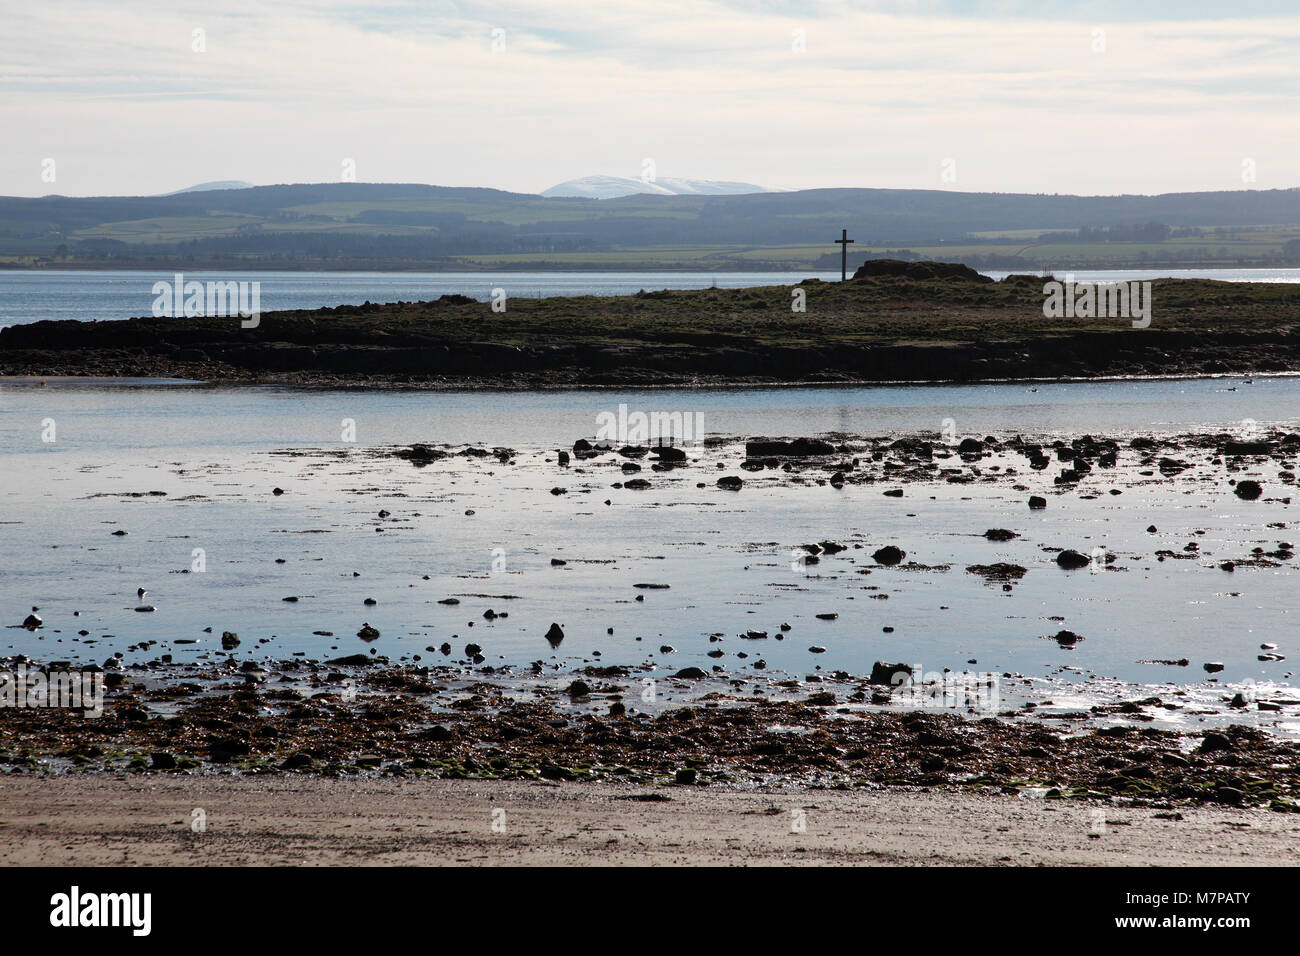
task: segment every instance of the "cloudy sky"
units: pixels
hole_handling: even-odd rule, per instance
[[[884,2],[813,0],[568,0],[346,2],[342,0],[224,0],[220,4],[131,0],[10,0],[0,35],[0,194],[152,194],[211,180],[241,179],[258,184],[337,181],[352,160],[356,180],[490,186],[532,193],[569,178],[598,173],[637,177],[649,158],[660,176],[737,180],[781,187],[858,186],[1099,194],[1300,186],[1300,23],[1291,0],[1273,2],[928,0]]]

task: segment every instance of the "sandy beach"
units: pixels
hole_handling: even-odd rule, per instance
[[[1147,808],[1079,806],[1023,797],[973,796],[947,792],[730,791],[712,788],[633,786],[512,781],[271,779],[207,776],[169,778],[96,775],[0,778],[0,864],[11,865],[348,865],[930,865],[1251,866],[1291,864],[1300,821],[1291,815],[1216,807],[1181,807],[1178,820]],[[195,809],[205,815],[206,831],[192,832]]]

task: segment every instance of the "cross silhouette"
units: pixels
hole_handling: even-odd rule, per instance
[[[847,238],[847,229],[842,229],[842,238],[834,241],[842,247],[842,272],[841,281],[845,281],[847,273],[847,244],[852,244],[854,240]]]

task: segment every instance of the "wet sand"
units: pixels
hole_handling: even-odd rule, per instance
[[[1004,798],[933,792],[741,792],[685,787],[650,789],[625,785],[500,781],[196,778],[174,779],[95,777],[0,778],[0,864],[7,865],[641,865],[740,864],[1214,866],[1292,864],[1300,822],[1293,816],[1224,808],[1183,808],[1180,820],[1160,816],[1150,808],[1066,806],[1040,799]],[[190,829],[195,808],[206,815],[206,832]],[[804,831],[795,832],[793,811],[801,811]]]

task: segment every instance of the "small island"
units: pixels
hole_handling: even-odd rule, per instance
[[[255,328],[243,328],[238,318],[142,318],[103,322],[39,322],[0,329],[0,376],[177,378],[224,384],[279,384],[332,387],[505,388],[692,386],[945,382],[1300,372],[1300,285],[1161,278],[1151,283],[1152,322],[1144,329],[1123,318],[1047,317],[1044,313],[1046,275],[1011,275],[998,282],[958,263],[869,260],[845,283],[808,279],[792,287],[643,291],[628,296],[539,298],[506,294],[503,311],[467,297],[264,313]]]

